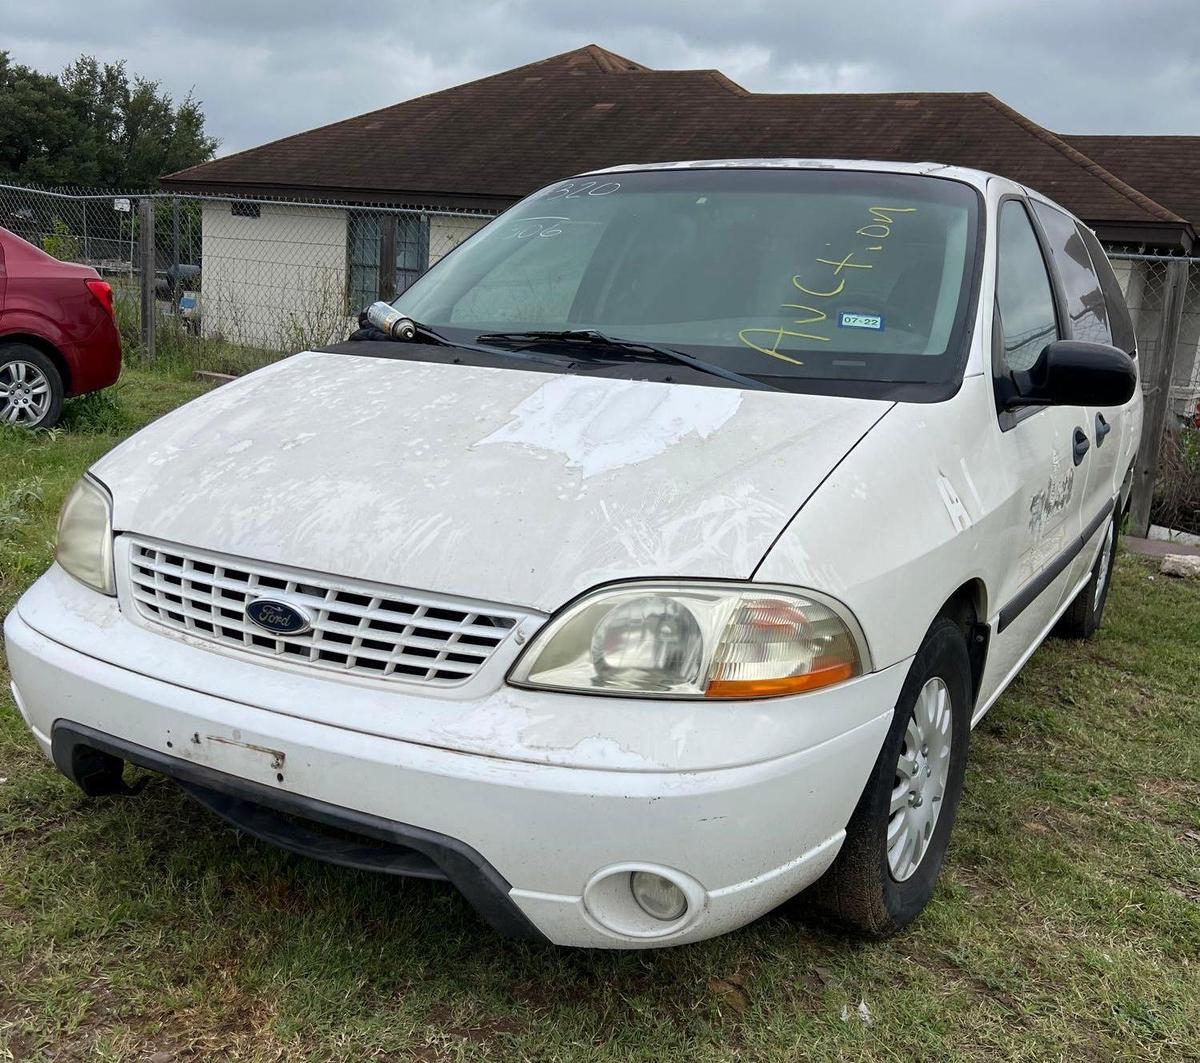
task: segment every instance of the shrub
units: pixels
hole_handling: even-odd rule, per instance
[[[43,251],[62,261],[78,261],[81,256],[81,246],[79,240],[60,217],[55,216],[52,227],[52,231],[42,239]]]
[[[1168,429],[1164,434],[1151,514],[1151,522],[1165,527],[1200,535],[1200,428]]]
[[[119,383],[103,391],[90,393],[70,400],[64,405],[62,427],[73,433],[120,433],[128,430],[130,422],[119,400],[120,391],[124,385]]]

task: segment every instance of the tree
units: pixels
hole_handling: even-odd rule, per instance
[[[211,159],[219,141],[205,134],[202,106],[190,93],[177,105],[158,82],[127,74],[125,63],[103,63],[83,54],[57,77],[12,62],[9,53],[0,50],[0,179],[57,186],[78,186],[133,189],[153,187],[162,175]]]

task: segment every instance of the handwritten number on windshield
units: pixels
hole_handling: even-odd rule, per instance
[[[546,200],[560,198],[578,198],[585,195],[597,197],[609,195],[618,191],[621,186],[620,182],[598,182],[594,180],[579,182],[567,182],[555,189],[546,196]]]
[[[564,216],[540,216],[522,219],[514,223],[514,226],[505,239],[525,239],[533,237],[551,237],[560,235],[565,231],[559,223],[571,220]]]

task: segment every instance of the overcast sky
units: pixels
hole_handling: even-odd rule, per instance
[[[709,0],[410,0],[406,4],[353,0],[195,0],[187,4],[164,0],[0,0],[0,45],[20,63],[56,72],[82,51],[106,60],[127,59],[130,70],[158,80],[177,98],[191,91],[203,101],[210,133],[222,139],[221,155],[594,42],[650,66],[664,68],[716,67],[752,91],[989,91],[1056,132],[1200,134],[1200,0],[745,0],[719,4]]]

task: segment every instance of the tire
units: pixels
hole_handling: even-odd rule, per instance
[[[0,346],[0,424],[13,424],[28,428],[42,428],[54,426],[61,419],[64,391],[62,377],[53,362],[40,350],[22,343],[14,343]]]
[[[1115,516],[1108,522],[1102,546],[1093,567],[1089,581],[1072,602],[1055,627],[1054,634],[1060,638],[1081,639],[1091,638],[1100,627],[1111,582],[1111,576],[1116,554],[1117,538],[1117,521]]]
[[[916,919],[933,895],[961,798],[970,730],[972,680],[966,640],[958,624],[945,618],[935,621],[915,657],[903,687],[890,728],[868,782],[847,827],[845,841],[832,867],[812,889],[817,905],[842,924],[875,938],[890,936]],[[923,712],[931,697],[939,707],[935,717],[944,728],[925,724],[926,735],[933,734],[928,762],[923,754],[911,758],[922,783],[916,790],[909,777],[900,777],[900,758],[913,743],[918,711]],[[926,838],[924,848],[906,859],[900,831]],[[936,751],[945,746],[945,735],[950,736],[942,785]],[[893,801],[904,801],[893,813]],[[889,838],[894,836],[893,849],[889,853]]]

